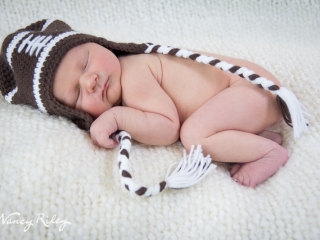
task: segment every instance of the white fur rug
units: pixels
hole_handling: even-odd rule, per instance
[[[232,181],[225,166],[221,165],[211,174],[194,187],[181,190],[167,190],[155,197],[143,198],[132,195],[120,184],[116,159],[117,150],[100,149],[92,144],[89,135],[63,119],[44,115],[28,107],[12,106],[0,98],[0,239],[320,239],[320,107],[320,16],[320,4],[317,0],[285,1],[276,0],[256,1],[245,0],[237,1],[164,1],[127,1],[123,0],[101,1],[74,0],[68,1],[8,1],[0,1],[0,40],[10,33],[39,19],[55,18],[64,20],[76,30],[105,37],[115,41],[150,42],[194,49],[243,58],[260,64],[275,74],[285,86],[292,90],[311,113],[309,132],[298,139],[294,139],[292,129],[282,122],[271,128],[284,136],[284,144],[291,152],[290,160],[275,175],[255,189],[246,188]],[[183,149],[179,143],[169,147],[152,147],[135,143],[132,152],[132,174],[139,183],[150,185],[163,180],[168,166],[181,158]]]

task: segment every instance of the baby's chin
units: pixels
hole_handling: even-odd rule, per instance
[[[123,105],[122,104],[122,99],[121,96],[111,108],[110,109],[110,105],[109,107],[105,107],[104,109],[97,110],[99,109],[95,109],[95,111],[89,111],[87,112],[91,117],[95,119],[97,118],[105,112],[109,110],[114,107],[119,106]]]

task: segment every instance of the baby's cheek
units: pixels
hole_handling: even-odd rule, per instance
[[[103,113],[109,109],[111,108],[105,104],[97,103],[95,104],[89,104],[91,105],[87,107],[88,111],[88,113],[92,115],[94,117],[98,117]]]

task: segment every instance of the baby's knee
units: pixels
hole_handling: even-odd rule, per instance
[[[200,133],[196,126],[188,123],[189,122],[185,122],[181,127],[180,132],[180,139],[183,145],[186,149],[188,151],[190,151],[192,145],[197,145],[201,144],[201,140],[204,138]]]

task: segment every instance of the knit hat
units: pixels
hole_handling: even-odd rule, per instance
[[[9,103],[29,105],[43,112],[68,118],[82,129],[89,130],[93,120],[91,116],[84,112],[73,109],[62,104],[55,99],[53,95],[53,84],[54,76],[58,66],[62,59],[69,50],[79,45],[89,42],[93,42],[101,45],[109,49],[116,55],[127,53],[142,53],[147,47],[145,44],[117,43],[112,42],[105,39],[73,31],[69,25],[59,20],[43,20],[34,23],[7,36],[2,45],[0,59],[0,90],[2,94]]]

